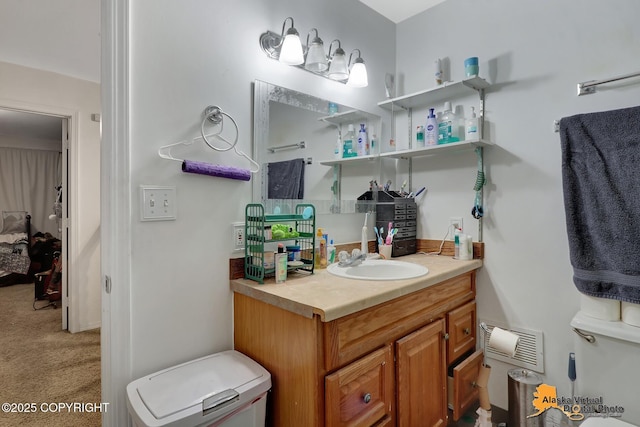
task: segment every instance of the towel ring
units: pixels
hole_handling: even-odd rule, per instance
[[[208,146],[216,151],[224,152],[234,148],[238,141],[239,137],[239,130],[236,121],[227,113],[217,106],[209,106],[205,108],[203,115],[204,116],[201,125],[201,135],[204,141]],[[219,125],[221,127],[217,133],[207,135],[212,136],[224,142],[229,145],[227,148],[220,148],[213,145],[207,138],[205,131],[205,125],[208,120],[215,125]],[[224,127],[223,116],[227,116],[231,120],[235,127],[236,135],[232,143],[220,135],[222,132]]]

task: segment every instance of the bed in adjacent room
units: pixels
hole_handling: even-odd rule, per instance
[[[27,212],[21,211],[2,211],[2,228],[0,231],[0,286],[15,283],[17,275],[27,276],[30,270],[31,264],[30,250],[31,240],[31,217]]]

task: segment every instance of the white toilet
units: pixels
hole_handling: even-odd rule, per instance
[[[592,417],[585,419],[580,425],[580,427],[638,427],[629,423],[628,423],[616,418],[610,417]]]
[[[127,387],[127,405],[135,427],[179,426],[190,427],[208,426],[223,427],[263,427],[265,423],[267,393],[271,387],[270,373],[253,360],[234,349],[210,355],[163,370],[131,382]]]

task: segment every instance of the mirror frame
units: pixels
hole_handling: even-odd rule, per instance
[[[342,165],[333,165],[334,199],[310,198],[305,195],[305,199],[279,200],[272,202],[273,199],[266,199],[267,188],[266,151],[263,147],[269,147],[270,114],[269,109],[272,101],[303,109],[317,113],[321,116],[329,116],[328,106],[330,101],[315,96],[256,79],[254,83],[253,98],[253,157],[256,162],[261,165],[261,172],[254,177],[252,185],[252,203],[262,203],[266,210],[271,212],[274,205],[288,204],[288,209],[292,210],[299,203],[312,203],[316,208],[316,214],[343,213],[356,213],[355,200],[341,200],[340,192],[342,173]],[[363,116],[369,117],[377,122],[374,127],[378,135],[380,134],[381,119],[379,115],[357,110],[362,112]],[[356,110],[350,107],[337,103],[339,111]]]

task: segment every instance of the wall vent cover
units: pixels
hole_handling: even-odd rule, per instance
[[[486,320],[479,320],[487,325],[488,333],[479,328],[479,332],[481,337],[481,344],[487,358],[491,358],[538,372],[544,374],[543,341],[543,335],[542,331],[538,331],[515,327],[508,327],[497,322]],[[520,338],[516,353],[514,357],[499,351],[489,346],[489,340],[494,327],[496,327],[513,333],[519,336]]]

